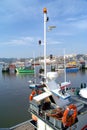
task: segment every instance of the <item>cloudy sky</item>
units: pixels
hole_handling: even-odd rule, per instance
[[[46,7],[48,12],[47,13],[48,18],[49,16],[49,20],[47,23],[47,55],[53,54],[54,55],[59,55],[63,54],[63,51],[65,48],[66,54],[80,53],[81,54],[87,54],[87,0],[0,0],[0,58],[3,57],[15,57],[13,58],[29,57],[33,56],[33,54],[36,56],[43,55],[43,39],[44,39],[43,35],[44,29],[43,18],[43,8]],[[48,27],[53,25],[57,27],[56,28],[49,31]],[[42,45],[41,46],[37,43],[40,39],[42,41]]]

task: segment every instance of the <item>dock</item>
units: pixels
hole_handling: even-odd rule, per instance
[[[31,125],[29,120],[27,121],[26,121],[17,125],[10,128],[10,130],[34,130],[34,127]]]
[[[34,130],[34,129],[33,125],[31,125],[29,120],[24,122],[9,128],[0,128],[0,130]]]

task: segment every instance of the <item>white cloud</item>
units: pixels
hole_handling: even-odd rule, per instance
[[[4,44],[14,46],[20,45],[18,46],[23,45],[28,45],[29,46],[30,45],[31,46],[35,44],[38,38],[30,37],[22,37],[18,39],[14,39],[7,42],[2,43]]]

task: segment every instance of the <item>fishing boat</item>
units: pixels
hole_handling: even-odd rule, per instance
[[[2,71],[4,73],[15,73],[16,71],[16,66],[13,64],[5,64],[7,63],[3,64]]]
[[[34,74],[34,68],[30,67],[17,67],[16,70],[17,73],[25,73]]]
[[[71,67],[66,67],[66,72],[78,72],[79,70],[79,68],[77,67],[73,67],[69,68]]]
[[[7,64],[3,64],[2,70],[3,74],[5,72],[9,72],[9,65]]]
[[[65,81],[60,83],[60,82],[57,83],[54,77],[50,79],[47,78],[46,69],[46,64],[44,61],[44,79],[40,84],[41,85],[37,85],[33,86],[31,93],[29,96],[29,112],[31,113],[32,117],[32,118],[30,121],[30,123],[34,126],[35,130],[74,130],[87,130],[87,100],[85,100],[82,98],[76,93],[77,91],[77,89],[73,88],[70,87],[71,83],[69,80],[67,83],[65,74]],[[44,33],[46,33],[47,12],[47,9],[45,8],[43,9],[44,17]],[[45,62],[46,56],[46,34],[44,34],[44,49],[45,47],[44,56],[44,60]],[[66,74],[66,69],[65,72]]]
[[[66,72],[78,72],[79,71],[79,67],[77,67],[77,65],[75,61],[74,61],[67,63],[66,68]]]

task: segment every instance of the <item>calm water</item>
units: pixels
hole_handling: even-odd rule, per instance
[[[2,74],[1,70],[1,66],[0,69],[0,128],[3,127],[10,127],[17,124],[27,120],[30,119],[30,114],[28,112],[29,102],[28,98],[30,93],[30,91],[28,87],[28,82],[26,81],[33,79],[33,78],[32,74],[31,76],[27,74],[23,75],[24,74],[19,75],[21,74],[9,74],[11,75],[6,74]],[[83,82],[87,83],[87,70],[85,71],[80,71],[77,73],[68,73],[67,76],[67,80],[70,80],[72,84],[72,87],[80,87],[80,84]],[[64,79],[64,78],[63,74],[60,74],[58,78],[58,81],[63,81]]]
[[[30,119],[30,116],[28,112],[29,101],[28,99],[30,91],[28,87],[28,83],[27,81],[33,78],[32,77],[32,76],[27,75],[23,75],[9,74],[11,75],[6,74],[2,74],[1,70],[1,66],[0,68],[0,128],[3,127],[10,127],[19,123],[27,120]]]

